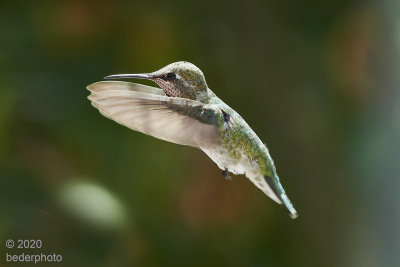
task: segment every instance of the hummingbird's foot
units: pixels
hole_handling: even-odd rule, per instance
[[[231,180],[231,177],[227,168],[224,168],[226,169],[222,171],[222,174],[225,179],[230,180]]]

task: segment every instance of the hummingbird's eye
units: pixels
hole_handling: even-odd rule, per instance
[[[176,78],[176,74],[172,72],[171,72],[167,74],[166,77],[167,79],[172,80]]]

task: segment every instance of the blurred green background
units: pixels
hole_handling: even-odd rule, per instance
[[[189,1],[0,1],[0,266],[7,265],[5,254],[36,253],[61,254],[64,260],[56,266],[398,266],[400,246],[400,138],[400,98],[399,84],[400,6],[398,1],[245,1],[241,2]],[[223,100],[241,114],[269,148],[284,186],[301,216],[292,221],[282,209],[242,176],[233,177],[232,181],[224,180],[218,167],[200,150],[168,143],[130,130],[102,116],[89,104],[85,87],[109,74],[151,72],[179,59],[189,61],[203,70],[210,88]],[[43,248],[34,250],[7,249],[4,244],[9,239],[42,239]]]

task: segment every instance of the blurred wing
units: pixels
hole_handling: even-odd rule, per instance
[[[167,96],[166,95],[162,89],[135,83],[119,81],[103,81],[95,83],[94,83],[88,86],[88,89],[93,92],[108,91],[112,90],[115,91],[127,91],[142,92],[146,93],[159,95],[163,96]],[[89,88],[90,86],[92,89]]]
[[[115,81],[93,83],[87,87],[91,93],[88,99],[92,100],[92,105],[98,109],[103,115],[133,130],[141,132],[163,140],[179,144],[200,147],[216,144],[219,142],[219,135],[217,129],[218,116],[223,116],[221,111],[218,108],[188,99],[164,96],[163,90],[147,86],[131,83]]]

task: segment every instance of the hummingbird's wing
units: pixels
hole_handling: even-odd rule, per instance
[[[146,86],[146,85],[128,82],[118,81],[100,81],[102,82],[97,82],[90,85],[87,87],[91,92],[92,90],[88,88],[90,87],[95,91],[98,92],[107,90],[120,91],[129,91],[142,92],[146,93],[159,95],[163,96],[167,96],[166,95],[162,89],[150,86]]]
[[[165,96],[162,90],[152,87],[132,83],[117,81],[105,81],[92,84],[87,87],[91,93],[88,99],[92,100],[92,105],[98,109],[103,115],[133,130],[141,132],[163,140],[179,144],[200,147],[215,144],[219,142],[219,134],[217,129],[218,119],[223,116],[221,111],[211,105],[206,105],[202,103],[188,99]]]

